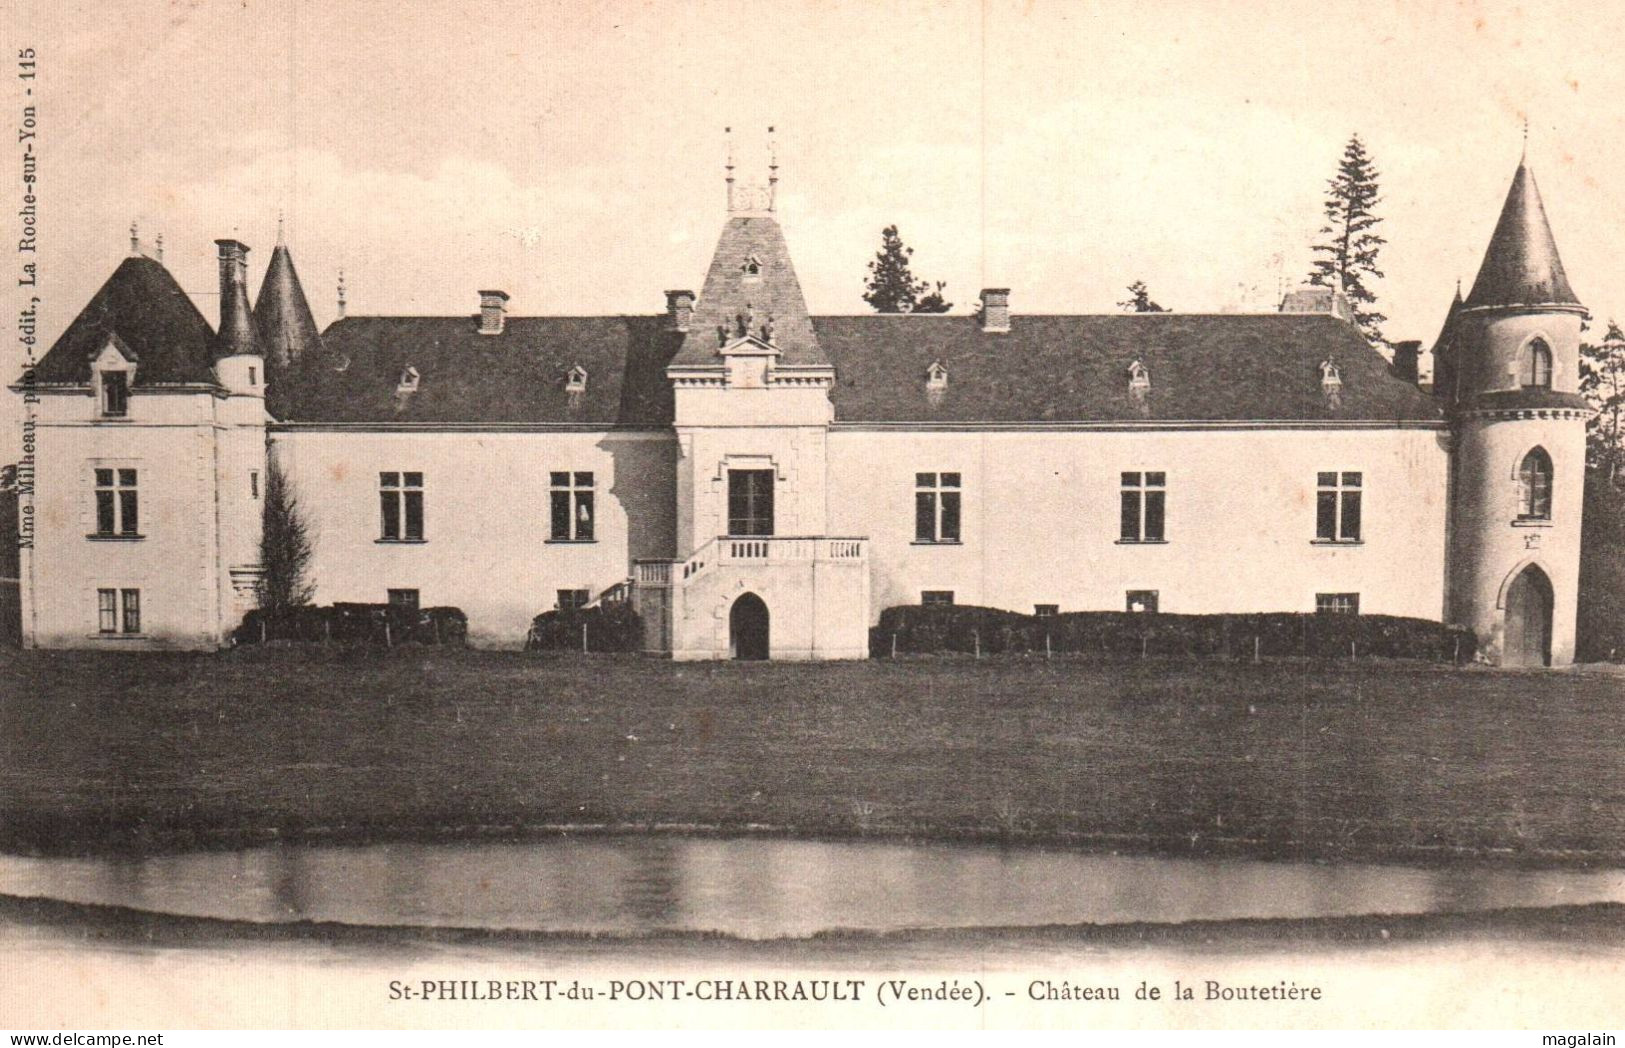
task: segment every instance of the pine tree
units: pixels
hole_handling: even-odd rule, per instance
[[[259,603],[262,608],[279,610],[310,603],[314,590],[307,574],[313,549],[308,527],[292,486],[273,455],[268,456],[264,490],[261,548],[262,585]]]
[[[1387,241],[1374,231],[1381,219],[1373,210],[1381,201],[1377,170],[1357,133],[1347,143],[1335,177],[1329,181],[1325,207],[1326,222],[1313,249],[1316,255],[1308,283],[1342,289],[1347,294],[1356,324],[1372,342],[1385,342],[1380,327],[1386,317],[1373,308],[1378,298],[1368,282],[1385,276],[1378,266],[1379,249]]]
[[[1591,402],[1597,413],[1588,424],[1588,464],[1602,473],[1610,482],[1617,483],[1625,466],[1625,332],[1612,319],[1601,343],[1583,342],[1580,348],[1580,390]]]
[[[1154,313],[1169,312],[1166,308],[1157,303],[1150,298],[1147,287],[1144,281],[1138,280],[1127,287],[1129,298],[1116,304],[1126,312],[1143,313]]]
[[[902,243],[896,224],[882,230],[882,246],[868,266],[869,273],[864,300],[880,313],[946,312],[953,306],[942,297],[946,282],[937,282],[934,291],[928,282],[915,278],[909,265],[913,250]]]

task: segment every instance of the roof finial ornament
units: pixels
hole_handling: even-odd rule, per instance
[[[776,187],[778,180],[777,173],[778,169],[775,133],[775,127],[770,125],[768,129],[769,175],[768,182],[769,191],[768,196],[768,211],[776,211]]]
[[[1526,161],[1529,133],[1529,123],[1528,114],[1524,113],[1522,123],[1522,149],[1520,157],[1520,164]]]
[[[337,314],[339,319],[343,319],[346,314],[346,290],[344,270],[341,267],[338,271],[337,282]]]
[[[155,247],[155,260],[161,263],[163,262],[164,246],[164,236],[161,232],[156,236]]]
[[[285,218],[283,210],[279,208],[278,215],[278,220],[276,246],[281,247],[285,246]]]
[[[725,166],[727,190],[727,203],[730,213],[734,208],[734,186],[735,182],[734,173],[734,151],[731,126],[725,126],[726,158]]]
[[[132,257],[141,255],[139,243],[138,224],[137,220],[132,220],[130,227],[130,253]]]

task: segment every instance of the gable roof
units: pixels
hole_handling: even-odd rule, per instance
[[[774,218],[763,215],[732,215],[723,228],[689,325],[689,334],[673,363],[692,366],[720,363],[718,327],[726,330],[728,342],[744,334],[759,336],[770,317],[773,327],[772,345],[780,352],[779,362],[788,365],[825,365],[782,231]],[[750,316],[750,332],[738,331],[740,316]],[[754,277],[744,270],[748,259],[760,269]]]
[[[1442,413],[1433,398],[1397,376],[1350,324],[1329,316],[1306,314],[1232,315],[1118,314],[1094,316],[1016,316],[1009,333],[986,334],[973,316],[873,315],[810,318],[809,323],[838,375],[831,394],[838,423],[987,423],[1233,421],[1438,421]],[[683,339],[658,316],[509,317],[501,335],[479,335],[474,317],[349,317],[324,332],[325,351],[289,370],[284,420],[320,423],[566,424],[662,427],[672,423],[673,395],[665,373]],[[1343,380],[1335,405],[1321,391],[1319,364],[1333,359]],[[1138,397],[1129,390],[1129,366],[1137,359],[1149,370],[1151,388]],[[927,394],[927,371],[934,361],[948,370],[948,386]],[[568,372],[579,365],[592,376],[583,394],[566,391]],[[400,376],[409,365],[421,375],[416,393],[400,394]]]
[[[480,335],[477,317],[388,317],[354,316],[335,321],[322,335],[322,351],[304,356],[282,376],[286,387],[275,416],[282,420],[327,423],[568,424],[599,426],[666,426],[672,419],[672,391],[664,373],[683,335],[666,329],[665,316],[507,317],[501,334]],[[570,370],[579,365],[591,376],[585,391],[572,393],[566,387]],[[407,395],[400,392],[400,379],[407,366],[419,372],[417,389]]]
[[[1009,333],[984,333],[976,317],[947,315],[871,315],[814,318],[821,345],[838,372],[832,393],[837,421],[903,423],[1165,421],[1434,421],[1442,417],[1434,399],[1397,375],[1351,324],[1324,314],[1261,314],[1130,314],[1012,317]],[[1343,378],[1340,399],[1333,406],[1321,390],[1319,365],[1330,358]],[[925,372],[937,360],[947,369],[948,387],[927,397]],[[1149,371],[1150,388],[1138,396],[1130,390],[1130,365],[1137,360]]]
[[[45,384],[85,384],[91,380],[91,358],[103,348],[110,336],[117,336],[137,359],[135,387],[163,384],[215,382],[209,349],[215,332],[162,264],[141,255],[125,258],[39,362],[36,369],[36,380]]]
[[[1566,277],[1535,180],[1525,163],[1520,162],[1473,287],[1465,302],[1466,307],[1529,305],[1581,305]]]

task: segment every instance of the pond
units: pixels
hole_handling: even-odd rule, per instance
[[[43,858],[0,855],[0,892],[179,914],[267,922],[308,920],[380,925],[475,927],[627,935],[658,931],[720,932],[747,938],[800,937],[831,929],[891,930],[1456,912],[1625,900],[1625,870],[1426,869],[1372,864],[1312,864],[1217,858],[1163,858],[996,846],[635,835],[559,836],[522,842],[400,843],[357,846],[296,845],[120,858]]]

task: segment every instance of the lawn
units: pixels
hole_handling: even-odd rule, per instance
[[[1402,664],[1353,663],[926,659],[837,664],[680,664],[635,658],[399,649],[390,652],[271,648],[204,656],[0,652],[0,847],[57,850],[171,847],[281,836],[374,837],[510,833],[565,824],[686,826],[815,834],[1014,839],[1165,852],[1237,851],[1258,855],[1625,865],[1625,676],[1500,672]]]

